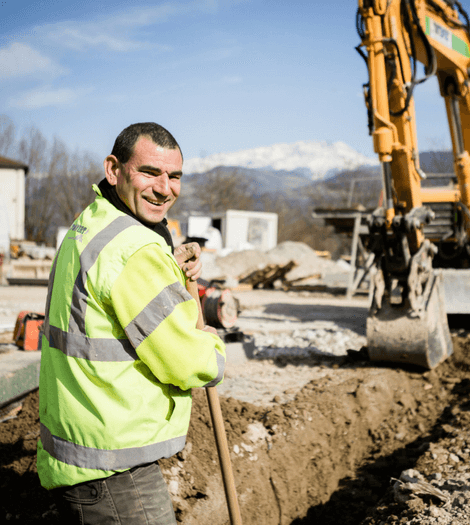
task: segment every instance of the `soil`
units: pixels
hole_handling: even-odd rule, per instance
[[[244,525],[337,525],[379,525],[400,523],[442,523],[460,525],[469,522],[470,454],[470,336],[463,330],[453,332],[454,354],[433,371],[371,363],[359,346],[363,336],[365,303],[360,301],[340,307],[337,298],[264,292],[240,297],[240,328],[250,336],[250,344],[256,348],[252,359],[229,360],[226,379],[219,392],[242,518]],[[173,500],[178,520],[187,525],[206,523],[221,525],[229,522],[210,418],[204,391],[195,390],[192,419],[185,451],[161,463]],[[39,430],[37,392],[32,392],[19,407],[8,407],[11,418],[0,424],[0,519],[18,523],[61,524],[49,493],[40,487],[36,471],[36,446]],[[306,351],[296,331],[307,325],[312,334],[331,318],[349,320],[329,327],[332,333],[341,332],[353,349],[325,351]],[[272,328],[271,322],[283,326],[292,338],[287,342],[280,330],[268,346],[263,338]],[[327,302],[338,315],[318,313],[328,308]],[[407,479],[402,472],[412,468]],[[280,339],[284,346],[275,346]]]

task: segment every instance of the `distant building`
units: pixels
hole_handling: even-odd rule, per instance
[[[188,219],[188,238],[204,239],[208,242],[203,246],[220,251],[238,251],[251,249],[267,251],[277,246],[278,215],[274,213],[238,210],[227,210],[224,212],[214,213],[207,216],[190,215]]]
[[[25,236],[25,178],[28,172],[28,166],[20,162],[0,156],[0,252],[8,253],[10,240],[24,240]]]

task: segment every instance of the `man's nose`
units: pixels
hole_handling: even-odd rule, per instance
[[[169,196],[171,192],[170,185],[170,181],[169,177],[167,173],[162,173],[156,177],[153,186],[153,190],[154,192],[164,196]]]

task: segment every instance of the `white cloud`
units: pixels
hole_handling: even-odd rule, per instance
[[[137,28],[150,25],[161,22],[165,22],[172,16],[181,14],[187,10],[187,7],[181,4],[175,3],[167,3],[162,5],[147,7],[133,7],[129,10],[120,13],[107,18],[106,23],[113,27],[132,28]]]
[[[83,95],[83,90],[75,90],[67,88],[57,89],[53,89],[49,87],[43,87],[21,93],[19,96],[15,97],[10,100],[10,106],[16,107],[22,109],[36,109],[48,106],[61,106],[73,103],[81,96]]]
[[[14,42],[9,46],[0,49],[0,69],[2,78],[14,78],[34,75],[38,75],[46,73],[49,76],[56,76],[65,73],[66,70],[49,58],[27,44],[18,42]]]
[[[168,44],[156,45],[145,39],[142,29],[159,23],[168,22],[171,18],[203,12],[213,13],[220,9],[222,5],[243,2],[248,0],[232,0],[228,1],[212,0],[194,0],[187,3],[172,1],[158,5],[138,7],[133,6],[128,10],[97,19],[83,22],[79,22],[75,20],[59,22],[36,27],[34,32],[41,34],[65,47],[81,51],[99,47],[108,50],[122,52],[149,48],[167,51],[173,49]],[[152,39],[156,35],[152,32]],[[141,33],[135,35],[140,29]]]
[[[225,84],[238,84],[242,82],[242,78],[238,76],[227,76],[223,78],[222,81]]]
[[[48,36],[52,39],[60,43],[64,47],[80,51],[84,51],[91,48],[100,47],[113,51],[127,51],[136,49],[140,49],[146,46],[142,43],[132,41],[114,33],[109,34],[95,27],[89,26],[85,28],[77,28],[74,23],[65,23],[57,24],[56,28],[50,31]]]
[[[214,62],[225,60],[227,60],[236,55],[240,52],[241,48],[240,46],[228,46],[226,47],[221,47],[210,49],[200,54],[198,58],[206,62]]]
[[[157,6],[136,8],[114,15],[87,22],[67,21],[36,27],[34,32],[41,34],[65,47],[80,51],[84,51],[94,48],[102,48],[108,50],[120,52],[152,48],[156,48],[162,51],[172,50],[169,45],[155,45],[138,37],[133,36],[135,31],[167,20],[172,16],[181,14],[189,9],[194,10],[190,3],[187,7],[185,4],[169,3]]]

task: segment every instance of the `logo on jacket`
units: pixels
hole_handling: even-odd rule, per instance
[[[81,225],[75,224],[71,225],[71,230],[76,232],[76,233],[75,237],[68,237],[68,239],[70,239],[75,240],[79,242],[83,242],[83,234],[84,236],[87,232],[88,234],[89,229]]]

